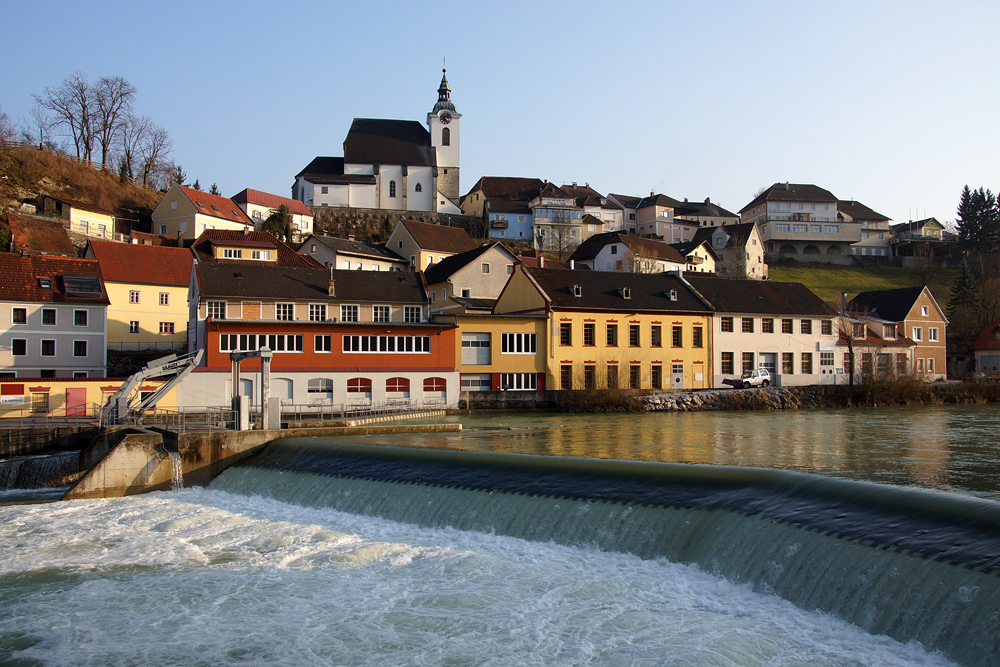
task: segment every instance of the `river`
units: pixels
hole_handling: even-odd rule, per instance
[[[619,415],[503,414],[451,417],[467,427],[462,433],[284,441],[271,446],[267,455],[222,474],[211,486],[118,499],[0,507],[0,665],[902,665],[997,664],[998,612],[995,516],[1000,510],[998,406],[947,406],[872,410]],[[391,456],[397,446],[410,448],[415,465]],[[945,523],[968,532],[934,533]],[[586,497],[590,479],[602,497]],[[965,517],[978,513],[985,519],[965,525]]]

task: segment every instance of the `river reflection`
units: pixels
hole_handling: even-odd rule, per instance
[[[438,447],[466,450],[781,468],[798,470],[892,484],[947,490],[1000,500],[1000,405],[940,406],[843,410],[809,410],[753,412],[712,412],[580,415],[559,413],[505,413],[462,415],[432,420],[463,423],[464,430],[459,433],[377,436],[362,438],[394,445]]]

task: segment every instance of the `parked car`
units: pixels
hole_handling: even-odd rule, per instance
[[[759,387],[767,387],[770,383],[770,374],[768,368],[758,368],[742,374],[740,385],[741,388]]]

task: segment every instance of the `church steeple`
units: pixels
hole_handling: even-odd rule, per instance
[[[455,105],[450,101],[450,88],[446,76],[446,69],[442,68],[443,76],[438,91],[439,97],[437,102],[433,108],[432,113],[436,114],[443,109],[444,109],[454,112],[456,111]]]

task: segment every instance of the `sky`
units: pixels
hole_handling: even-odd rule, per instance
[[[599,2],[374,2],[100,2],[4,2],[0,108],[14,120],[28,119],[34,96],[78,70],[91,78],[121,75],[138,88],[136,108],[170,132],[174,148],[171,158],[206,189],[214,182],[227,197],[248,187],[290,197],[294,177],[317,155],[343,156],[343,141],[354,117],[424,121],[437,98],[443,60],[461,122],[461,192],[466,193],[482,175],[533,177],[557,183],[587,183],[600,192],[642,196],[654,191],[679,199],[710,200],[736,213],[762,189],[779,182],[816,184],[843,200],[855,199],[898,222],[931,217],[952,222],[963,185],[1000,190],[1000,75],[1000,3],[900,1],[772,2],[719,1]]]

